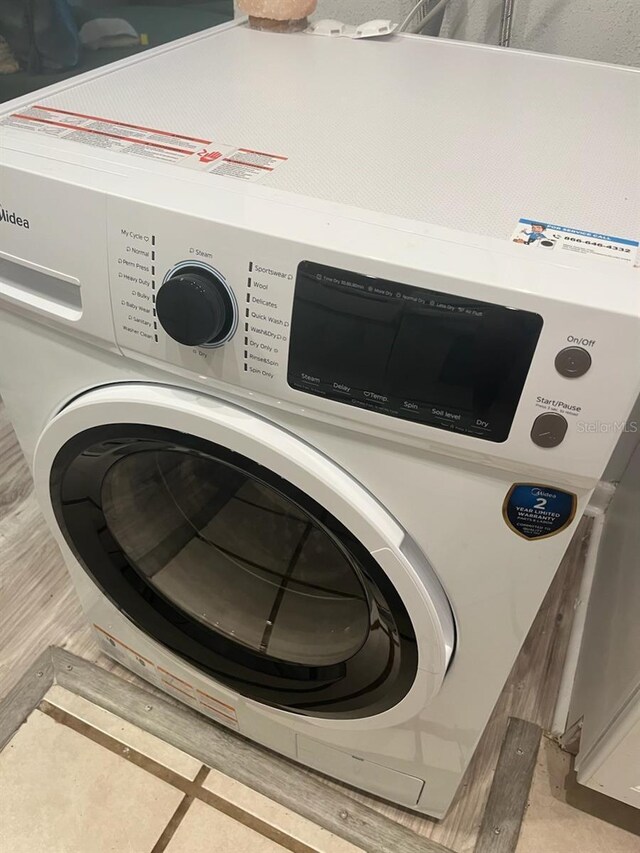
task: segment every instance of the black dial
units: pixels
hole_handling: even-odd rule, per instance
[[[226,285],[213,271],[198,267],[183,268],[168,278],[158,291],[156,302],[156,310],[159,322],[170,337],[182,344],[190,346],[214,346],[222,344],[231,337],[236,321],[234,302]]]

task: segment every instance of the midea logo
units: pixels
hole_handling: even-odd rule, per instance
[[[17,215],[14,211],[10,211],[4,208],[0,204],[0,222],[6,222],[27,229],[31,228],[28,220]]]

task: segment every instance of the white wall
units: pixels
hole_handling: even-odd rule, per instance
[[[497,44],[499,40],[503,4],[503,0],[451,0],[445,12],[441,35],[445,37],[469,41]],[[514,2],[527,2],[527,0],[514,0]]]
[[[334,18],[347,23],[355,24],[378,18],[391,20],[396,23],[401,24],[414,6],[418,0],[319,0],[317,12],[313,18]],[[439,13],[423,32],[428,35],[438,35],[443,13]]]
[[[640,5],[638,0],[514,0],[514,14],[511,46],[532,50],[622,64],[640,66]],[[499,36],[503,0],[451,0],[442,29],[442,35],[463,40],[497,43]]]
[[[313,17],[328,18],[334,18],[344,22],[355,24],[378,18],[390,19],[399,23],[418,0],[319,0],[317,13]]]

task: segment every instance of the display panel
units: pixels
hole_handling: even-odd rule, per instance
[[[298,266],[292,321],[288,371],[288,384],[297,390],[388,415],[497,442],[507,438],[544,321],[538,314],[372,277],[305,261]]]

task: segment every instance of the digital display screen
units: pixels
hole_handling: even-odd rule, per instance
[[[507,438],[544,321],[538,314],[460,297],[304,261],[298,266],[291,329],[288,371],[288,384],[297,390],[392,416],[501,443]]]

